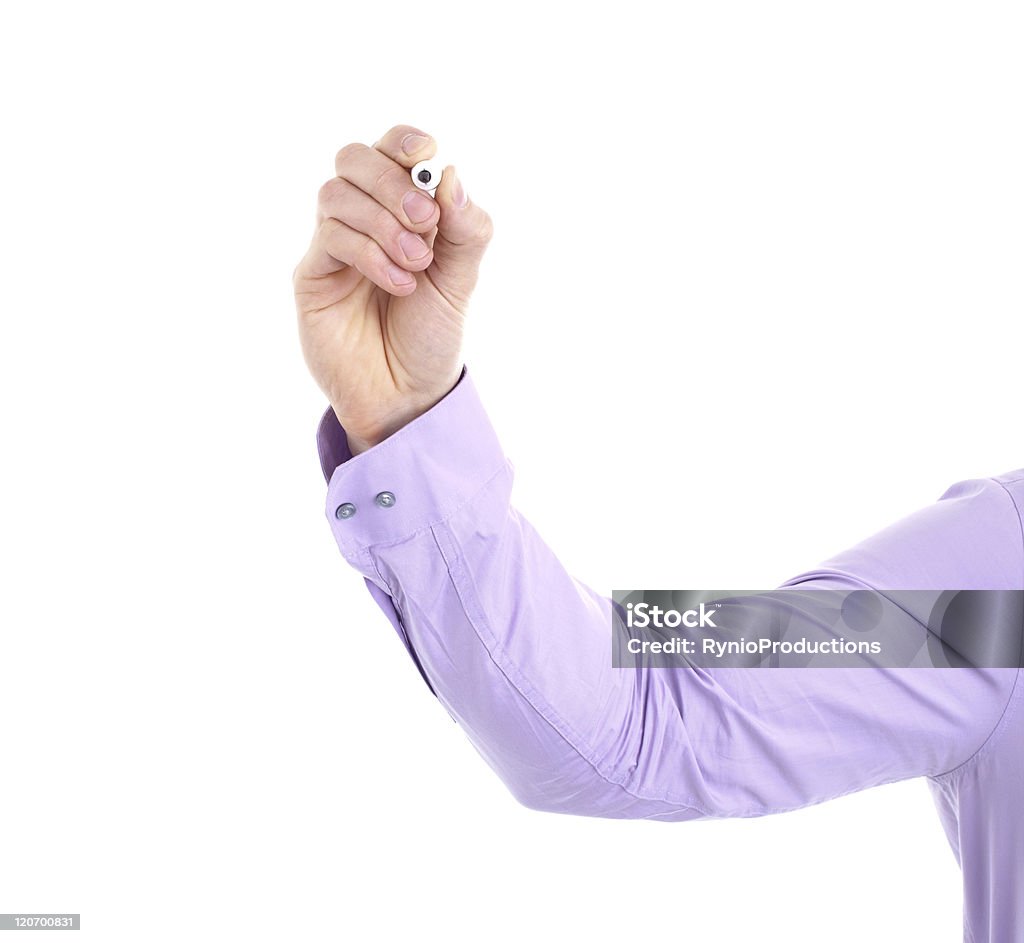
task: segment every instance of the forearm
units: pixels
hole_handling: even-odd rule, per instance
[[[634,674],[612,668],[610,602],[570,576],[534,529],[510,504],[514,468],[503,454],[467,376],[439,407],[364,454],[346,460],[321,429],[321,450],[327,452],[325,469],[341,458],[329,485],[328,512],[342,554],[367,579],[440,701],[520,802],[535,808],[609,817],[659,815],[687,818],[699,814],[681,804],[640,795],[632,781],[644,729],[631,715],[643,693]],[[395,496],[390,508],[374,502],[384,490]],[[349,518],[333,516],[344,503],[357,507]]]

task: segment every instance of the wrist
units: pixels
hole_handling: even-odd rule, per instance
[[[346,433],[347,442],[350,454],[355,456],[371,448],[377,443],[372,441],[366,440],[356,436],[350,433]]]
[[[432,393],[413,398],[407,398],[399,405],[382,416],[375,417],[372,421],[357,422],[352,419],[346,419],[346,414],[337,406],[332,403],[332,407],[346,435],[350,452],[354,456],[373,448],[411,422],[431,409],[453,389],[461,375],[461,367],[452,380]]]
[[[350,452],[354,456],[368,450],[386,439],[403,427],[430,409],[439,400],[435,400],[417,408],[407,408],[387,422],[372,425],[364,428],[360,427],[349,428],[342,419],[338,419],[345,430]],[[339,410],[335,409],[336,416]]]

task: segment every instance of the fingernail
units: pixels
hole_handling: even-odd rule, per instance
[[[410,284],[415,280],[415,276],[411,273],[394,265],[388,266],[388,274],[391,281],[397,286],[406,286]]]
[[[402,139],[401,144],[402,149],[406,154],[410,155],[414,154],[427,144],[430,139],[429,136],[419,133],[409,133]]]
[[[410,220],[415,223],[423,222],[430,218],[434,213],[436,205],[432,199],[419,191],[412,190],[403,199],[403,208]]]
[[[454,204],[460,208],[464,208],[468,203],[468,197],[463,187],[460,179],[455,174],[454,179],[452,194]]]
[[[413,233],[403,230],[399,237],[399,243],[401,248],[407,259],[414,261],[423,258],[429,250],[426,242],[417,235]]]

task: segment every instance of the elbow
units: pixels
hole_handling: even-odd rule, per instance
[[[534,749],[522,752],[496,751],[484,752],[484,757],[516,801],[522,806],[533,811],[557,814],[602,817],[621,817],[622,799],[628,795],[622,787],[611,782],[601,774],[597,768],[562,742],[557,746],[549,741],[545,750],[536,749],[541,744],[533,744]]]
[[[668,821],[682,821],[705,817],[704,813],[688,806],[637,793],[625,783],[617,782],[577,755],[575,760],[547,770],[535,767],[518,771],[519,775],[506,775],[502,777],[513,798],[521,805],[533,811],[557,814],[616,819],[650,819]]]

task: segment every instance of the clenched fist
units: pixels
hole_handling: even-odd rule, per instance
[[[451,166],[446,166],[434,199],[413,184],[409,170],[419,161],[436,156],[435,139],[415,128],[399,124],[371,147],[353,142],[336,154],[336,175],[320,188],[315,232],[310,247],[292,274],[304,359],[345,430],[353,455],[372,447],[433,406],[453,388],[461,371],[460,353],[464,321],[480,263],[493,232],[491,217],[468,198]]]

